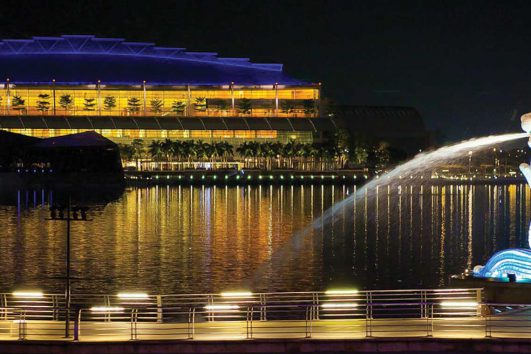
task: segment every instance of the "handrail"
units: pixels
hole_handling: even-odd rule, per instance
[[[433,310],[444,307],[439,301],[424,301],[386,302],[374,301],[363,303],[336,302],[333,306],[326,306],[326,302],[321,304],[299,303],[266,305],[257,303],[242,307],[229,305],[216,308],[206,308],[202,306],[174,306],[161,308],[166,315],[162,323],[157,320],[158,307],[146,307],[100,308],[95,312],[89,308],[78,308],[74,321],[74,340],[97,340],[104,337],[121,338],[132,340],[155,339],[177,339],[248,338],[326,338],[333,336],[349,338],[353,336],[369,337],[434,336],[451,338],[467,333],[479,337],[493,337],[497,335],[514,338],[526,337],[531,330],[531,304],[482,303],[454,302],[452,306],[457,306],[457,310],[447,312]],[[16,335],[19,340],[30,340],[36,336],[59,339],[62,321],[37,319],[30,317],[39,309],[31,308],[0,308],[0,312],[8,314],[5,320],[0,320],[0,329],[10,323],[12,335]],[[262,311],[266,307],[268,312],[268,319],[262,318]]]

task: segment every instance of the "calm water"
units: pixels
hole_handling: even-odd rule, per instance
[[[208,292],[240,288],[243,281],[254,278],[253,290],[312,290],[347,284],[362,288],[438,287],[447,284],[450,275],[483,263],[497,249],[526,245],[530,203],[527,185],[512,185],[411,186],[385,187],[371,192],[357,202],[340,209],[332,223],[316,229],[295,245],[287,248],[280,259],[271,264],[271,258],[294,234],[303,229],[332,205],[354,192],[354,186],[328,186],[168,187],[128,188],[123,193],[92,192],[76,197],[91,205],[91,221],[72,225],[73,257],[74,291],[102,293],[124,290],[142,290],[155,293]],[[7,291],[24,286],[37,287],[46,291],[62,291],[66,224],[47,220],[49,202],[64,197],[60,192],[47,190],[25,191],[4,191],[0,198],[0,219],[2,228],[0,244],[0,289]]]

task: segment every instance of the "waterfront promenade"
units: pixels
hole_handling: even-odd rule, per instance
[[[457,339],[504,338],[531,339],[531,304],[482,303],[483,292],[479,289],[435,289],[360,291],[352,289],[333,289],[321,292],[254,293],[247,291],[237,291],[209,294],[150,295],[139,291],[109,295],[73,294],[69,314],[69,331],[65,332],[66,308],[62,294],[46,294],[36,291],[17,291],[0,295],[4,307],[0,307],[0,340],[44,340],[77,341],[178,340],[202,340],[321,339],[407,338],[416,337]]]

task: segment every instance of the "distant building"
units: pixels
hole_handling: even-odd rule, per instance
[[[59,37],[35,37],[31,39],[0,40],[0,77],[3,82],[0,86],[0,129],[41,138],[48,138],[92,130],[116,142],[128,143],[133,139],[156,140],[166,139],[179,140],[191,139],[207,141],[223,140],[236,144],[249,140],[286,142],[291,139],[303,142],[311,142],[336,128],[332,119],[319,117],[320,85],[292,78],[284,73],[282,64],[259,64],[250,62],[248,58],[222,58],[211,52],[190,52],[182,48],[157,47],[152,43],[129,42],[115,38],[100,38],[90,35],[66,35]]]
[[[394,149],[402,150],[408,155],[414,155],[420,151],[429,147],[433,144],[431,134],[426,128],[422,118],[418,111],[414,107],[372,106],[363,106],[341,105],[335,108],[336,119],[348,130],[353,137],[358,137],[372,143],[387,142]]]

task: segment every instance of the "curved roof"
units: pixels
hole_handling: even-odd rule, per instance
[[[291,131],[310,131],[314,132],[327,131],[333,132],[337,130],[336,122],[328,118],[263,118],[241,117],[210,117],[206,118],[194,117],[194,119],[183,117],[120,117],[98,116],[78,116],[72,117],[64,116],[0,116],[0,129],[121,129],[166,130],[268,130]]]
[[[71,85],[76,84],[93,84],[99,80],[104,84],[126,85],[141,84],[144,80],[152,85],[227,85],[233,82],[237,85],[265,85],[277,83],[287,85],[300,85],[306,83],[283,74],[282,64],[259,64],[250,62],[248,58],[222,58],[211,52],[189,52],[182,48],[157,47],[152,43],[128,42],[121,38],[97,38],[91,35],[64,35],[60,37],[34,37],[30,39],[7,39],[0,41],[0,80],[10,78],[12,83],[25,84],[49,84],[55,79],[57,84]]]

